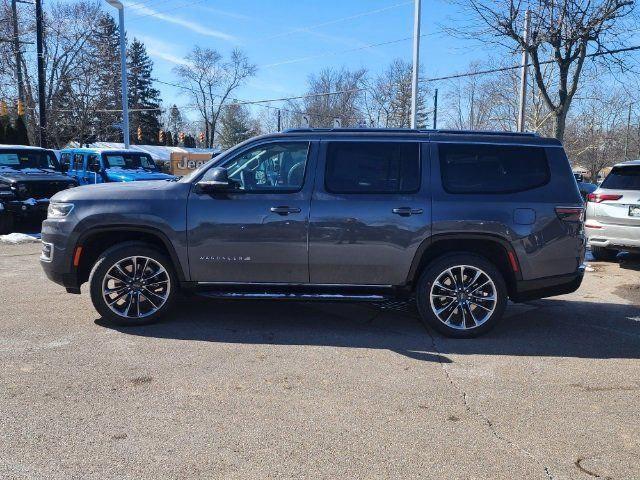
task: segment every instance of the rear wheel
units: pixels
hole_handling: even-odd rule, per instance
[[[618,250],[602,247],[591,246],[591,252],[594,258],[599,261],[612,261],[616,259],[618,252]]]
[[[132,326],[152,323],[160,319],[172,305],[177,289],[177,282],[171,263],[168,258],[156,250],[144,244],[129,244],[113,247],[101,255],[93,268],[89,279],[91,298],[95,308],[103,318],[119,325]]]
[[[478,336],[493,328],[502,319],[507,299],[507,289],[502,275],[494,265],[483,257],[472,254],[461,253],[444,256],[428,266],[421,276],[417,286],[416,300],[419,312],[423,321],[446,336],[457,338],[469,338]]]

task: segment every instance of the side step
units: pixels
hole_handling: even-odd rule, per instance
[[[390,298],[384,295],[372,294],[368,295],[362,294],[346,294],[312,293],[284,292],[280,293],[274,292],[234,292],[212,291],[195,292],[197,295],[209,298],[220,299],[250,299],[273,300],[324,301],[379,302],[388,300]]]
[[[277,284],[199,284],[193,292],[198,295],[210,298],[221,299],[253,299],[268,300],[319,301],[379,302],[388,300],[396,297],[394,289],[389,286],[354,286],[332,285],[317,285],[299,284],[295,285]]]

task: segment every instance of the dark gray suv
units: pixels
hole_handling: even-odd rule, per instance
[[[474,337],[492,328],[503,314],[507,300],[522,301],[573,292],[582,283],[585,242],[583,228],[583,203],[565,153],[559,141],[528,134],[474,132],[390,130],[300,129],[251,139],[222,154],[189,175],[178,180],[108,184],[80,187],[54,195],[47,220],[43,223],[41,264],[49,278],[76,294],[87,280],[93,303],[102,317],[127,326],[151,322],[166,314],[179,289],[217,298],[378,301],[393,297],[415,298],[421,317],[440,332],[453,337]]]

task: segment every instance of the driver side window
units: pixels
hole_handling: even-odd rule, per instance
[[[309,148],[309,142],[279,142],[260,145],[248,150],[222,164],[227,170],[230,181],[234,182],[238,190],[257,193],[264,192],[297,192],[303,187]],[[207,180],[206,173],[203,180]]]

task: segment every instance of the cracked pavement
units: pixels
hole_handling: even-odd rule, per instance
[[[424,329],[410,310],[398,304],[385,309],[358,304],[251,302],[218,302],[196,298],[180,302],[171,319],[162,324],[128,329],[103,324],[92,307],[85,287],[81,296],[69,295],[45,278],[37,262],[39,244],[0,247],[0,478],[249,478],[514,478],[541,479],[640,478],[640,309],[636,287],[640,282],[640,258],[626,257],[621,265],[595,262],[578,293],[519,305],[509,304],[505,320],[492,333],[475,340],[450,340]]]

